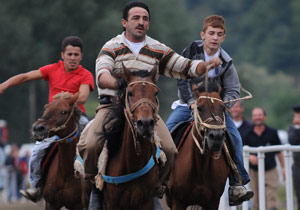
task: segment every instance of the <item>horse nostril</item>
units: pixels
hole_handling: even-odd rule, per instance
[[[212,133],[211,132],[208,136],[208,137],[210,140],[214,140],[215,139],[215,135]]]
[[[142,120],[138,120],[137,123],[137,127],[140,129],[153,129],[154,127],[154,120],[152,119],[140,119]]]
[[[45,130],[47,128],[43,125],[36,125],[38,126],[34,126],[33,129],[34,132],[41,132]]]

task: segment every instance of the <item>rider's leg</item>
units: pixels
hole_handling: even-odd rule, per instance
[[[105,118],[107,115],[107,113],[111,111],[109,108],[112,105],[108,104],[104,104],[106,105],[100,105],[98,106],[96,115],[94,119],[86,126],[81,135],[78,143],[77,146],[79,153],[83,160],[84,164],[85,174],[85,178],[93,178],[97,175],[98,171],[97,166],[98,158],[102,149],[104,145],[105,140],[102,134],[102,130],[103,122]]]
[[[29,175],[28,177],[30,185],[30,188],[26,190],[20,190],[20,192],[23,196],[32,201],[35,202],[41,199],[42,178],[41,167],[42,161],[44,157],[46,154],[46,150],[52,143],[56,141],[56,137],[53,137],[45,139],[41,142],[36,142],[33,149],[29,162]]]
[[[171,130],[179,123],[187,120],[190,119],[191,115],[191,108],[190,110],[188,106],[182,106],[178,105],[172,112],[169,117],[166,123],[166,125],[169,131],[173,131]]]
[[[174,165],[175,157],[177,153],[177,150],[172,138],[165,124],[161,118],[159,116],[159,119],[156,124],[155,129],[161,141],[162,150],[163,150],[166,155],[167,159],[167,160],[164,167],[162,167],[162,171],[159,184],[163,184],[166,186],[167,186],[167,182],[169,178],[170,173]]]
[[[249,175],[244,167],[243,158],[243,149],[242,140],[238,130],[233,122],[233,121],[229,113],[225,112],[226,127],[233,141],[233,145],[235,146],[235,158],[233,158],[237,167],[237,168],[242,180],[242,184],[241,182],[240,184],[236,176],[230,176],[229,179],[230,186],[229,191],[229,199],[231,203],[229,204],[234,205],[238,205],[243,202],[243,201],[248,200],[253,197],[253,192],[242,185],[245,185],[250,182],[250,178]]]

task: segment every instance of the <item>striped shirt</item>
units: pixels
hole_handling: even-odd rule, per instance
[[[108,72],[112,74],[122,76],[123,74],[122,61],[127,68],[133,70],[151,70],[157,62],[159,69],[158,73],[165,76],[169,77],[180,78],[187,78],[199,76],[196,73],[196,66],[203,60],[191,60],[183,57],[178,54],[170,48],[163,44],[153,39],[146,35],[144,45],[141,49],[137,55],[133,51],[130,46],[126,41],[125,32],[122,33],[122,34],[115,37],[106,43],[101,50],[96,61],[96,83],[98,88],[98,92],[99,96],[104,95],[115,96],[117,91],[110,89],[104,89],[99,87],[98,83],[98,79],[100,75],[104,72]]]

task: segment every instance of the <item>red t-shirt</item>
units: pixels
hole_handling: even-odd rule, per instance
[[[68,73],[67,74],[65,70],[63,61],[60,60],[58,63],[48,65],[44,66],[39,69],[44,79],[45,80],[49,82],[49,102],[53,101],[53,96],[63,91],[66,92],[70,92],[68,93],[74,94],[78,92],[81,85],[84,84],[88,84],[90,87],[91,92],[94,88],[94,82],[92,74],[86,69],[84,69],[80,64],[77,69]],[[80,105],[79,107],[85,114],[85,109],[83,105]]]

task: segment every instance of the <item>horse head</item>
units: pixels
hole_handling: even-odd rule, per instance
[[[154,133],[154,127],[157,120],[158,111],[159,105],[158,101],[157,96],[159,89],[155,84],[156,80],[157,68],[156,64],[151,71],[145,70],[129,70],[123,65],[124,74],[128,84],[126,91],[125,100],[125,107],[126,113],[133,125],[136,131],[136,135],[152,141]]]
[[[220,95],[221,95],[221,87],[217,80],[217,79],[208,78],[207,83],[203,81],[197,84],[194,84],[192,87],[193,92],[196,99],[195,103],[197,107],[194,110],[194,114],[195,126],[198,135],[202,136],[204,140],[202,143],[203,147],[206,143],[209,150],[216,152],[219,154],[222,148],[225,137],[225,128],[226,130],[225,121],[225,107]]]
[[[62,137],[66,136],[76,128],[76,122],[79,120],[81,113],[80,109],[75,106],[75,103],[78,98],[79,92],[74,95],[67,92],[63,92],[54,96],[54,100],[50,103],[45,105],[44,110],[42,117],[35,122],[32,127],[32,138],[36,140],[42,140],[48,137],[55,135]]]

